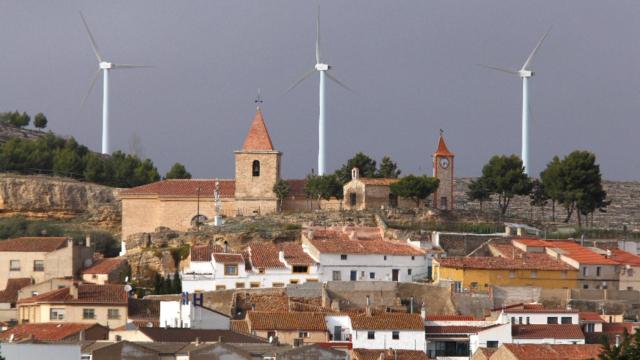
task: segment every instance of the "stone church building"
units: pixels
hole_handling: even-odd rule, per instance
[[[206,179],[164,180],[133,188],[122,190],[119,195],[122,205],[122,238],[126,239],[129,235],[142,232],[152,232],[158,227],[162,226],[181,231],[187,230],[198,222],[203,222],[213,218],[216,214],[215,190],[217,183],[220,205],[220,215],[229,217],[277,212],[277,198],[272,190],[275,183],[280,179],[282,153],[275,149],[268,131],[262,112],[258,107],[250,128],[241,149],[234,152],[235,158],[235,179]],[[332,200],[322,202],[322,209],[338,209],[342,206],[349,209],[379,208],[383,206],[415,206],[412,200],[394,198],[389,191],[389,185],[398,179],[370,179],[360,178],[357,169],[354,169],[353,180],[344,186],[344,202]],[[440,177],[440,187],[433,203],[441,208],[449,208],[453,203],[453,154],[449,152],[441,135],[437,151],[434,155],[434,176]],[[290,190],[288,197],[284,200],[282,206],[284,211],[307,210],[311,208],[311,202],[304,193],[305,179],[287,180]]]

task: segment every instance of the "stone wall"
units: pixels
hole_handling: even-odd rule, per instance
[[[593,226],[599,228],[622,229],[623,225],[627,224],[629,230],[640,230],[640,182],[603,181],[603,186],[611,203],[606,213],[596,212],[593,218]],[[515,197],[508,210],[508,215],[535,221],[543,219],[548,222],[552,222],[552,207],[550,202],[542,211],[538,207],[532,208],[528,197]],[[456,178],[455,183],[455,192],[454,196],[457,209],[480,210],[479,202],[469,202],[466,196],[466,191],[472,178]],[[565,213],[562,207],[556,206],[556,222],[562,224]],[[487,212],[492,211],[497,212],[496,200],[482,204]],[[577,225],[575,213],[570,224]]]

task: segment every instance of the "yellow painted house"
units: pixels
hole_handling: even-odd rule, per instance
[[[545,288],[573,288],[577,287],[578,270],[561,261],[543,253],[526,253],[510,245],[490,245],[492,253],[498,256],[482,257],[450,257],[433,260],[433,274],[435,283],[449,281],[458,289],[467,289],[473,291],[488,291],[490,286],[529,286]]]

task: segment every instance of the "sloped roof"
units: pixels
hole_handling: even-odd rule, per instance
[[[198,197],[198,189],[200,189],[199,196],[202,198],[213,198],[215,190],[215,179],[168,179],[128,189],[122,190],[119,194],[120,197],[131,195],[150,195],[165,196],[188,197]],[[217,180],[220,184],[220,198],[231,198],[235,196],[235,180]]]
[[[23,288],[32,284],[31,278],[11,278],[7,280],[7,284],[4,290],[0,291],[0,303],[16,303],[18,296],[18,291]]]
[[[425,254],[424,250],[412,246],[405,242],[383,239],[377,230],[373,231],[370,230],[361,235],[359,229],[355,229],[355,236],[352,240],[349,236],[349,229],[344,230],[317,228],[312,230],[312,237],[308,240],[311,244],[322,253],[347,254],[371,254],[390,255],[421,256]]]
[[[580,311],[579,316],[580,321],[591,322],[595,322],[604,323],[604,321],[598,313],[594,312],[581,312]]]
[[[612,255],[611,259],[621,264],[626,265],[636,266],[640,266],[640,256],[634,255],[630,253],[620,249],[612,249]]]
[[[401,179],[395,178],[359,178],[358,180],[364,184],[366,185],[373,186],[388,186],[399,181]]]
[[[21,237],[17,238],[0,241],[0,252],[51,252],[66,246],[67,242],[70,238],[66,237]]]
[[[242,255],[241,254],[225,253],[213,253],[213,257],[215,262],[220,263],[239,264],[244,263],[244,259]]]
[[[455,325],[447,325],[445,326],[425,326],[425,332],[428,336],[428,334],[474,334],[484,330],[491,326],[477,326]]]
[[[324,314],[320,313],[300,312],[263,312],[251,311],[247,313],[248,324],[251,330],[269,330],[292,331],[304,330],[307,331],[327,331]]]
[[[254,150],[273,151],[274,149],[270,136],[263,117],[262,111],[258,108],[243,145],[242,150],[248,151]]]
[[[438,145],[438,146],[435,153],[434,152],[434,156],[445,156],[450,157],[448,156],[453,156],[455,155],[451,152],[450,152],[446,145],[444,138],[445,137],[441,134],[439,138]]]
[[[191,261],[207,261],[205,262],[211,261],[211,257],[214,252],[223,252],[224,250],[222,246],[218,245],[196,245],[191,247],[190,251],[191,253]]]
[[[191,329],[187,328],[160,328],[145,327],[137,329],[155,342],[192,342],[197,339],[200,341],[219,341],[231,343],[266,343],[266,340],[257,337],[239,333],[234,331],[228,330]]]
[[[463,269],[467,268],[474,269],[491,269],[514,270],[575,270],[574,268],[561,261],[553,259],[552,257],[542,254],[544,256],[528,256],[532,254],[527,254],[527,256],[522,258],[488,257],[451,257],[436,259],[432,260],[437,263],[442,267],[449,267]]]
[[[576,360],[597,359],[603,347],[598,344],[574,345],[560,345],[538,344],[503,344],[502,346],[506,347],[518,360]]]
[[[567,240],[550,240],[528,239],[519,239],[514,240],[527,246],[536,247],[544,247],[554,249],[559,249],[561,254],[566,256],[576,261],[581,264],[594,265],[617,265],[617,262],[580,245],[573,241]]]
[[[464,315],[448,315],[434,314],[432,315],[427,315],[425,320],[428,321],[472,321],[477,320],[474,316]]]
[[[512,324],[512,338],[535,339],[553,338],[560,339],[585,339],[584,335],[580,326],[572,324],[541,324],[519,325]]]
[[[247,323],[246,320],[231,320],[230,323],[230,330],[237,332],[237,333],[250,334],[249,328]]]
[[[291,265],[313,265],[315,262],[308,254],[303,251],[302,246],[298,243],[290,242],[276,244],[272,243],[256,243],[249,245],[251,263],[254,268],[284,268],[286,265],[279,260],[279,252],[284,251],[284,258],[287,263]]]
[[[353,349],[352,352],[353,360],[426,360],[430,359],[425,352],[417,350],[380,350],[358,349]]]
[[[505,309],[504,312],[507,313],[521,313],[519,314],[526,313],[541,313],[543,314],[547,313],[552,314],[576,314],[580,312],[575,309],[550,308],[524,308],[520,309],[516,308],[517,309]]]
[[[111,284],[100,285],[92,284],[77,284],[78,297],[74,298],[71,294],[69,288],[58,289],[47,292],[31,297],[19,300],[17,304],[40,303],[67,303],[71,304],[75,303],[84,304],[86,303],[99,304],[127,305],[128,297],[123,285]]]
[[[424,324],[420,314],[400,313],[381,313],[370,316],[364,315],[355,315],[351,317],[352,326],[354,330],[413,330],[424,331]]]
[[[104,258],[98,261],[93,265],[87,268],[82,271],[83,274],[109,274],[117,269],[127,261],[125,257],[116,257],[114,258]]]
[[[0,334],[0,340],[7,341],[13,334],[14,338],[14,341],[29,339],[44,341],[60,341],[77,334],[82,330],[86,330],[95,326],[102,326],[98,324],[66,323],[26,323],[24,324],[20,324],[1,333]]]

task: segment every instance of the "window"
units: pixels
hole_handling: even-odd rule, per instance
[[[33,265],[33,271],[44,271],[44,260],[34,260]]]
[[[531,278],[535,278],[533,279],[537,278],[537,271],[531,271]]]
[[[340,258],[342,259],[340,260],[347,260],[347,255],[345,254],[341,254]]]
[[[309,333],[305,331],[301,331],[300,333],[299,331],[299,336],[297,337],[302,338],[307,338],[309,337]]]
[[[375,331],[368,331],[367,334],[367,339],[372,340],[376,339],[375,338]]]
[[[547,320],[547,324],[558,324],[558,317],[548,317]]]
[[[591,333],[595,332],[595,324],[593,323],[587,323],[586,326],[586,332]]]
[[[583,284],[583,289],[589,289],[589,285],[587,284]]]
[[[318,282],[318,279],[316,278],[309,278],[305,281],[308,282]]]
[[[386,261],[387,259],[387,255],[384,255],[383,259]]]
[[[412,269],[408,269],[408,275],[411,275],[412,273]]]
[[[238,275],[238,265],[236,264],[225,264],[224,267],[224,275],[229,275],[234,276]]]
[[[214,289],[219,290],[225,290],[226,288],[226,286],[224,285],[216,285],[216,288]]]
[[[333,271],[332,274],[332,280],[335,281],[341,281],[341,272],[339,271]]]
[[[587,267],[583,267],[582,270],[583,276],[586,276],[584,277],[588,276],[588,269]]]
[[[267,339],[270,339],[276,336],[276,331],[268,331],[267,334]]]
[[[528,315],[526,318],[526,324],[529,325],[530,323],[530,318]]]
[[[83,319],[95,319],[95,309],[91,308],[87,308],[83,309]]]
[[[497,348],[499,343],[498,341],[487,341],[487,348]]]
[[[411,256],[411,260],[415,260],[415,256]]]
[[[260,287],[260,283],[258,282],[251,282],[250,284],[250,288],[258,288]]]
[[[108,309],[108,319],[119,319],[120,317],[119,309]]]
[[[299,282],[299,280],[297,279],[290,279],[290,284],[298,284]]]
[[[561,317],[561,324],[572,324],[572,318],[570,317]]]
[[[20,260],[10,260],[10,271],[20,271]]]
[[[258,271],[259,274],[263,274],[265,273],[265,269],[263,268],[259,268]]]
[[[236,282],[235,284],[235,288],[245,288],[245,283],[243,282]]]
[[[292,268],[292,272],[295,273],[308,273],[308,266],[293,266]]]
[[[82,356],[81,354],[81,360],[90,360],[92,359],[92,355],[87,354],[83,354]]]
[[[400,336],[400,335],[399,331],[392,331],[392,339],[395,340],[399,340]]]
[[[516,324],[516,318],[515,317],[511,317],[511,322],[512,324]]]
[[[518,320],[519,324],[523,324],[523,317],[519,317]]]
[[[32,296],[37,296],[40,294],[36,291],[32,291]]]
[[[389,196],[389,206],[392,208],[396,208],[398,205],[398,196],[394,194],[390,193]]]
[[[601,276],[601,268],[602,267],[598,266],[596,268],[596,275],[597,277]]]
[[[476,282],[471,282],[471,288],[473,289],[477,289],[478,285],[478,283]]]
[[[272,282],[272,287],[284,287],[284,283],[280,282],[274,282],[273,284]]]
[[[97,279],[97,274],[92,274],[92,279]]]
[[[369,278],[371,279],[375,279],[375,272],[370,272],[369,274]]]
[[[252,176],[255,177],[259,177],[260,175],[260,163],[258,160],[254,160],[252,164]]]
[[[64,308],[51,308],[50,311],[50,319],[51,321],[64,320],[65,310]]]
[[[510,279],[514,279],[516,276],[514,275],[516,275],[515,271],[509,271],[509,277]]]

